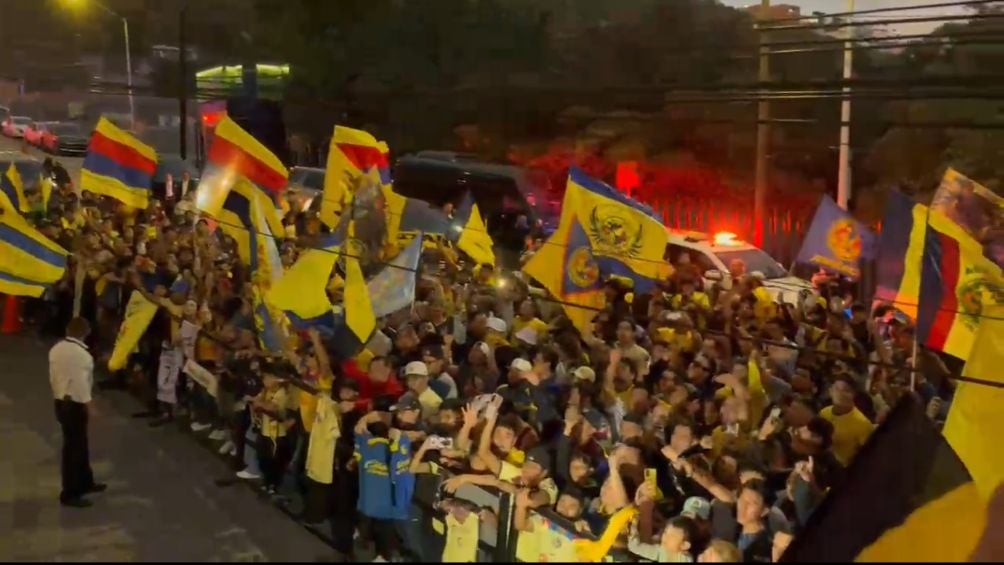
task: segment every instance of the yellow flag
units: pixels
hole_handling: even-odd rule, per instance
[[[573,542],[580,562],[601,562],[618,538],[627,528],[632,519],[637,515],[638,511],[634,506],[628,506],[615,513],[610,519],[606,528],[599,539],[595,541],[580,539]]]
[[[0,206],[16,210],[22,213],[27,213],[30,209],[24,193],[23,182],[17,169],[12,162],[9,167],[0,178]]]
[[[346,325],[359,341],[360,345],[364,345],[369,340],[376,328],[376,320],[365,279],[356,256],[344,255],[346,273],[344,295],[344,306]]]
[[[305,251],[297,260],[268,291],[268,301],[276,307],[283,310],[295,328],[300,329],[313,326],[331,326],[333,321],[331,303],[325,290],[335,265],[343,238],[332,235],[323,239],[317,247]]]
[[[457,247],[468,255],[479,264],[495,265],[495,257],[493,249],[494,243],[480,214],[477,204],[472,204],[470,216],[457,242]]]
[[[945,437],[968,469],[982,498],[988,499],[995,489],[1004,479],[1004,452],[997,443],[996,430],[1004,430],[1004,389],[983,384],[959,381],[944,430]],[[965,376],[1004,385],[1004,305],[997,304],[984,311],[977,330],[972,350],[963,372]]]
[[[150,324],[157,310],[157,305],[149,301],[138,291],[133,291],[126,308],[126,312],[120,327],[108,365],[109,370],[116,371],[124,367],[129,356],[135,349],[139,341]]]
[[[53,187],[53,182],[50,178],[40,175],[39,186],[41,192],[43,209],[47,215]]]
[[[342,126],[335,126],[330,143],[325,175],[324,191],[319,214],[320,220],[331,228],[336,226],[341,212],[347,205],[352,192],[353,182],[372,168],[387,167],[386,145],[379,142],[368,132]]]

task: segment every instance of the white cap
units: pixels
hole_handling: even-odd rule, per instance
[[[489,317],[487,321],[487,325],[489,329],[501,333],[505,333],[507,330],[507,326],[506,322],[502,319],[497,317]]]
[[[511,362],[510,368],[516,370],[520,372],[529,372],[533,370],[532,364],[528,360],[521,358],[516,358]]]
[[[591,367],[585,366],[580,366],[573,371],[572,374],[575,379],[590,382],[595,382],[596,376],[595,371]]]
[[[429,376],[427,365],[423,362],[419,361],[415,361],[407,364],[405,368],[405,376]]]
[[[538,341],[538,335],[536,331],[532,328],[528,326],[515,333],[515,338],[516,338],[530,345],[536,345]]]

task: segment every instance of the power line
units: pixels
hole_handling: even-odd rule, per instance
[[[1004,13],[979,13],[975,14],[955,16],[951,15],[908,18],[896,18],[863,22],[847,21],[840,21],[831,23],[782,25],[778,26],[769,26],[758,25],[753,29],[758,32],[772,32],[794,30],[823,30],[859,27],[872,27],[882,25],[896,25],[916,23],[948,22],[957,21],[990,20],[1004,18]]]
[[[844,52],[848,50],[855,51],[888,50],[935,46],[936,47],[949,47],[954,48],[972,46],[999,46],[1004,47],[1004,36],[998,35],[996,39],[947,40],[941,40],[937,37],[929,41],[909,41],[890,44],[888,43],[861,45],[853,45],[846,47],[835,45],[827,47],[813,48],[769,50],[768,55],[784,55],[814,53],[829,53]],[[735,58],[743,57],[753,59],[754,55],[736,56]]]
[[[933,4],[919,4],[903,6],[879,8],[863,10],[856,10],[852,12],[840,12],[823,14],[824,17],[841,18],[853,17],[871,14],[891,13],[938,8],[963,7],[975,7],[992,4],[999,3],[1003,0],[957,0],[957,1],[937,3]],[[807,16],[802,16],[786,18],[780,18],[771,20],[777,22],[792,22],[810,20],[818,20],[821,15],[811,15]]]
[[[849,39],[829,38],[830,37],[808,40],[793,40],[771,41],[763,43],[763,47],[784,47],[798,45],[809,45],[826,44],[843,45],[847,43],[868,43],[888,41],[901,41],[913,39],[956,39],[990,37],[1001,37],[1004,30],[995,30],[991,31],[955,31],[951,33],[900,34],[887,36],[855,37]]]

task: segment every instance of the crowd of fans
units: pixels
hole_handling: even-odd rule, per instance
[[[563,306],[518,273],[447,260],[441,246],[428,245],[421,262],[414,305],[380,320],[378,331],[359,355],[343,359],[323,331],[292,332],[283,352],[263,351],[256,329],[252,277],[238,258],[232,241],[197,217],[192,191],[136,211],[88,194],[79,197],[65,183],[52,196],[49,209],[34,215],[40,230],[72,252],[66,278],[26,311],[40,329],[57,334],[77,308],[95,327],[91,345],[99,362],[110,354],[132,290],[162,305],[125,369],[108,377],[104,386],[130,386],[144,393],[151,427],[178,420],[219,443],[219,453],[234,460],[240,479],[260,481],[261,489],[278,497],[284,480],[292,479],[304,502],[300,519],[313,524],[329,521],[335,547],[345,558],[370,540],[381,559],[441,560],[415,524],[423,514],[412,498],[422,475],[446,477],[440,488],[444,508],[464,517],[465,506],[449,504],[450,495],[471,484],[514,495],[513,529],[519,537],[517,557],[534,561],[535,512],[547,512],[579,535],[629,559],[665,562],[707,561],[772,561],[778,558],[899,396],[917,389],[935,419],[947,414],[948,370],[937,357],[913,353],[912,328],[889,307],[863,305],[848,282],[822,276],[798,304],[777,304],[755,274],[734,263],[731,280],[709,289],[685,257],[671,257],[676,272],[652,294],[633,293],[630,281],[614,278],[605,284],[607,306],[596,314],[591,331],[578,332],[563,314]],[[325,229],[310,213],[288,214],[289,236],[279,244],[286,267]],[[219,385],[210,391],[179,369],[188,358],[215,375]],[[247,428],[255,429],[257,464],[244,469]],[[337,269],[328,286],[332,303],[339,304],[344,283]],[[195,337],[183,331],[185,320],[200,330]],[[540,243],[529,237],[525,257]]]

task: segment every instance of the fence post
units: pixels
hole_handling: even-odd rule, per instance
[[[509,563],[515,561],[515,543],[513,543],[514,537],[512,534],[514,513],[513,496],[507,493],[502,493],[499,499],[497,536],[495,550],[492,561],[496,563]]]

